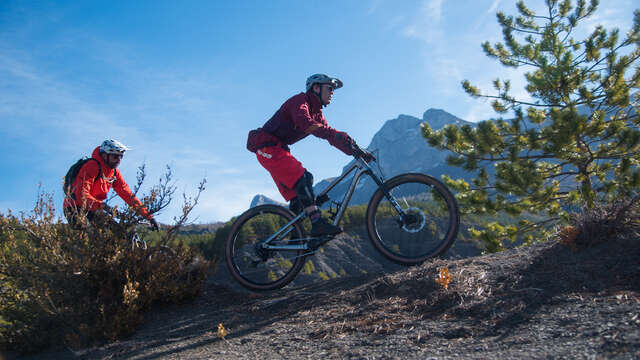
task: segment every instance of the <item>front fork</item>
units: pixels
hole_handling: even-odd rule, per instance
[[[366,164],[368,168],[368,172],[370,176],[382,191],[385,198],[389,201],[399,214],[400,218],[400,226],[402,226],[406,223],[410,222],[408,216],[392,195],[387,189],[384,182],[375,174],[368,164]]]

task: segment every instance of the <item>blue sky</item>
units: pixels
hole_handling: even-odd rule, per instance
[[[287,98],[303,90],[306,77],[314,73],[327,73],[341,78],[345,84],[324,112],[331,126],[348,133],[365,147],[384,122],[403,114],[419,117],[429,108],[440,108],[468,121],[478,121],[494,116],[487,102],[469,98],[459,84],[465,78],[487,91],[494,77],[512,78],[515,94],[524,94],[520,72],[506,69],[483,55],[480,43],[501,41],[501,32],[494,15],[498,9],[515,15],[515,0],[441,0],[251,1],[25,1],[3,0],[0,4],[0,164],[0,212],[30,210],[35,202],[39,184],[61,206],[61,182],[67,168],[77,159],[88,154],[107,137],[117,139],[134,149],[126,154],[120,168],[129,184],[135,182],[136,168],[145,162],[148,174],[147,186],[155,184],[167,165],[172,167],[178,191],[174,203],[157,218],[166,223],[178,215],[183,192],[192,196],[202,177],[208,181],[192,220],[201,223],[224,221],[246,209],[255,193],[281,200],[270,177],[245,148],[247,131],[262,125]],[[310,137],[292,147],[292,153],[313,173],[316,181],[336,175],[350,159],[321,139]],[[586,27],[601,24],[626,31],[631,25],[633,9],[640,7],[636,0],[606,0]],[[542,10],[543,0],[528,0],[527,5]]]

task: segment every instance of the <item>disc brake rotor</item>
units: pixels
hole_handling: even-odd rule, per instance
[[[415,207],[404,209],[406,216],[403,222],[402,229],[410,233],[415,233],[421,231],[425,226],[426,222],[426,218],[423,210]]]

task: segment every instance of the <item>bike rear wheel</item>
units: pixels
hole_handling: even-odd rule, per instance
[[[271,250],[263,249],[257,246],[284,226],[295,217],[288,209],[274,205],[261,205],[248,210],[235,221],[227,238],[226,245],[226,262],[231,275],[241,284],[249,289],[261,291],[278,289],[292,281],[304,265],[305,257],[304,250]],[[304,233],[300,223],[295,223],[284,230],[284,235],[272,240],[271,245],[288,245],[297,244]]]
[[[378,189],[371,198],[367,211],[367,228],[370,239],[377,250],[390,260],[403,265],[413,265],[421,263],[427,259],[441,255],[453,244],[458,233],[459,223],[459,216],[457,204],[451,192],[439,181],[425,174],[411,173],[397,176],[385,182],[384,187],[406,214],[404,220],[399,214],[382,189]]]

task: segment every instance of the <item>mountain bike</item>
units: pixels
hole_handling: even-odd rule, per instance
[[[163,244],[148,246],[146,241],[144,238],[152,228],[147,220],[139,220],[138,223],[141,227],[134,226],[132,230],[125,235],[125,239],[131,242],[131,253],[139,253],[139,258],[151,265],[168,260],[176,256],[176,252],[170,247]],[[79,256],[83,253],[73,246],[67,249]],[[118,224],[115,220],[111,219],[111,226],[118,226]],[[82,271],[75,271],[73,275],[78,275],[82,274]],[[92,223],[87,226],[91,228],[95,227]]]
[[[144,239],[135,228],[131,237],[131,243],[132,251],[144,251],[147,259],[151,261],[160,261],[175,256],[175,251],[170,247],[166,245],[156,245],[148,247],[147,243]],[[150,230],[150,226],[146,221],[141,221],[140,223],[147,226]]]
[[[459,226],[459,213],[455,198],[444,184],[429,175],[418,173],[405,173],[385,180],[382,174],[378,175],[365,159],[365,152],[356,145],[353,149],[355,161],[338,177],[331,182],[316,198],[316,205],[320,206],[330,200],[328,193],[351,173],[356,171],[341,202],[334,202],[337,208],[331,217],[334,225],[338,225],[362,176],[366,175],[372,179],[377,188],[369,200],[366,212],[366,227],[369,238],[373,245],[384,257],[398,264],[409,266],[419,264],[430,258],[443,254],[455,241]],[[226,264],[233,277],[243,286],[254,291],[264,291],[278,289],[292,281],[304,265],[307,257],[315,253],[320,246],[331,240],[334,236],[308,237],[305,233],[303,223],[307,215],[303,209],[298,215],[283,206],[269,204],[256,206],[246,211],[235,220],[226,241]]]

